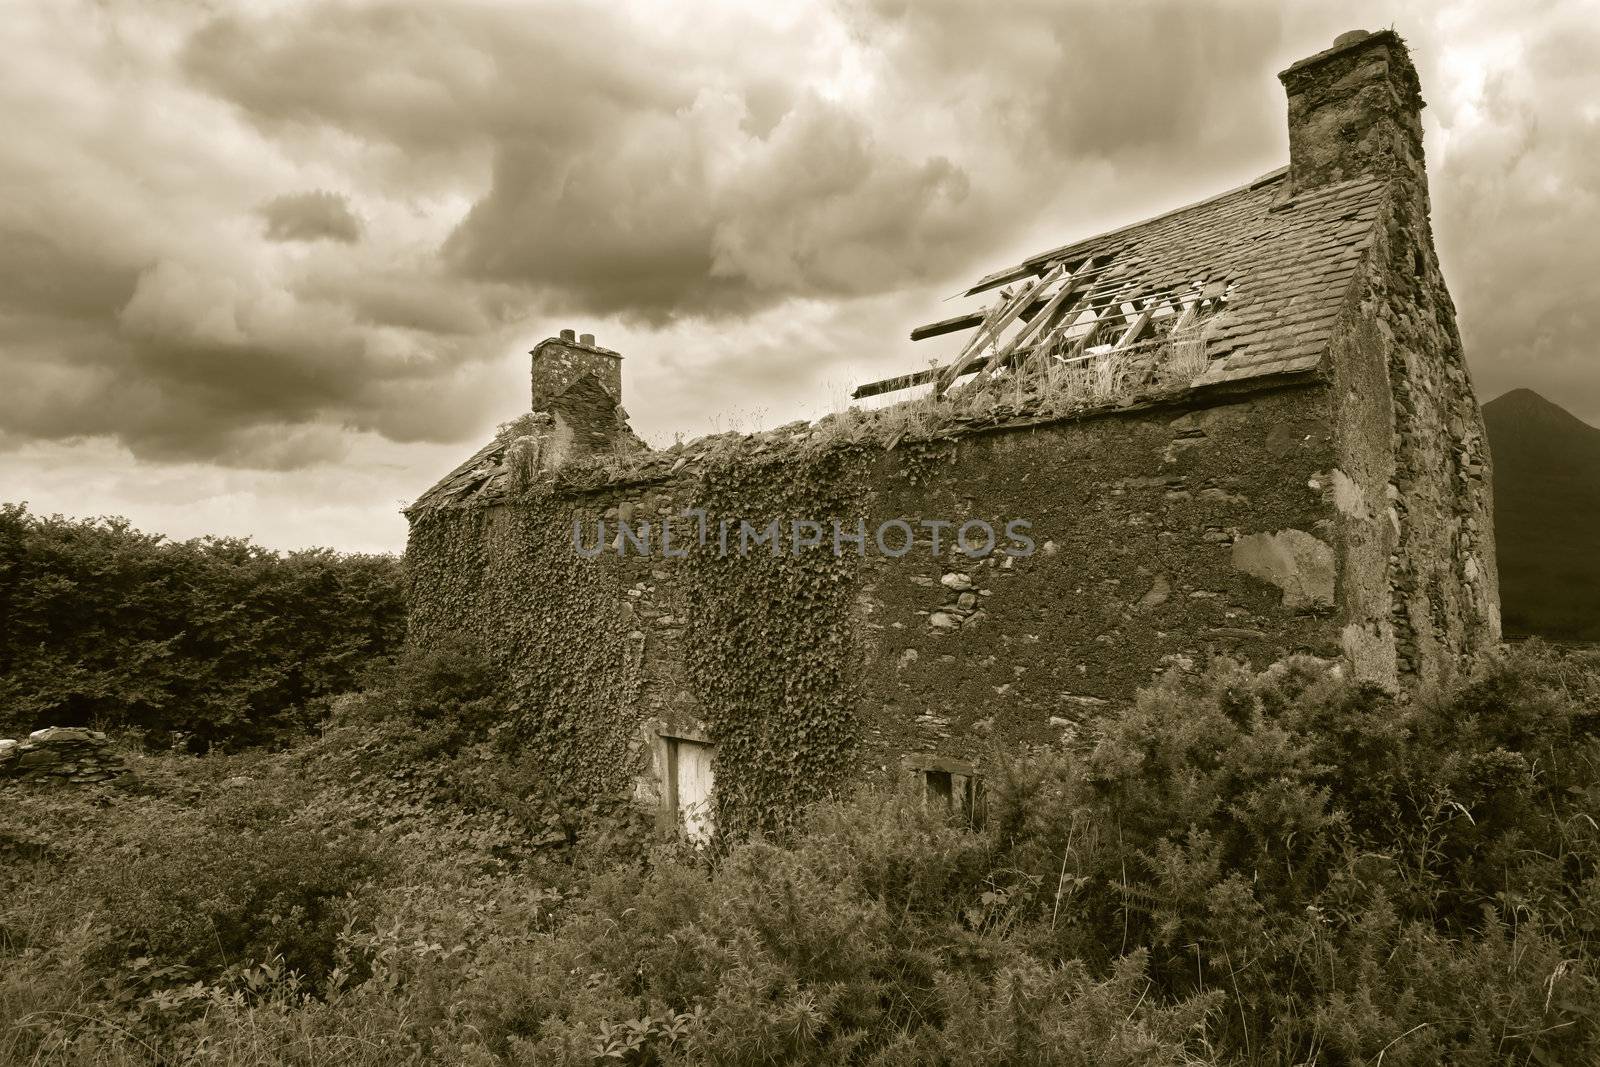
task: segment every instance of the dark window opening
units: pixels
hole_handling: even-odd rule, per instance
[[[925,770],[924,777],[926,802],[931,806],[945,811],[965,825],[974,828],[982,828],[985,815],[985,804],[982,777],[975,773],[940,770]]]

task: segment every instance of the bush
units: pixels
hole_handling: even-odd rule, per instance
[[[513,1064],[590,1063],[609,1058],[635,1063],[1184,1063],[1209,1003],[1204,999],[1162,1007],[1144,996],[1143,958],[1130,955],[1103,979],[1082,966],[1031,959],[991,876],[992,842],[949,824],[905,797],[874,797],[871,802],[832,806],[817,813],[812,830],[787,849],[759,840],[736,845],[713,864],[670,857],[647,868],[617,869],[595,879],[574,917],[552,934],[498,962],[476,989],[472,1022],[491,1050]]]
[[[814,810],[805,831],[785,846],[747,841],[706,866],[673,861],[600,877],[567,925],[494,968],[478,989],[475,1026],[508,1062],[587,1062],[607,1054],[631,1062],[1099,1062],[1579,1063],[1600,1061],[1600,986],[1592,950],[1600,908],[1600,836],[1591,814],[1600,796],[1596,660],[1533,651],[1495,666],[1446,701],[1404,703],[1310,659],[1291,660],[1260,673],[1226,662],[1195,678],[1173,675],[1100,723],[1083,750],[1018,764],[991,786],[987,829],[975,833],[945,824],[905,797],[867,797]]]
[[[369,665],[363,676],[363,689],[340,702],[340,717],[347,722],[365,724],[395,720],[420,733],[424,746],[416,755],[453,755],[469,743],[486,740],[503,713],[501,680],[476,644],[465,637],[454,637],[425,648],[413,644],[405,646],[393,660],[380,660]]]
[[[0,504],[0,736],[15,736],[44,725],[92,725],[146,730],[159,737],[181,731],[198,749],[214,743],[250,743],[302,728],[307,710],[317,698],[351,689],[372,659],[392,654],[404,635],[404,597],[399,561],[390,556],[350,555],[319,549],[280,554],[239,539],[211,537],[177,543],[138,532],[122,519],[76,521],[30,515],[23,505]]]
[[[1230,1003],[1215,1021],[1217,1038],[1227,1049],[1279,1062],[1305,1062],[1333,1052],[1348,1061],[1497,1063],[1509,1056],[1536,1062],[1584,1062],[1600,1055],[1592,922],[1600,902],[1600,836],[1589,813],[1600,799],[1600,747],[1595,738],[1595,662],[1557,659],[1537,651],[1499,664],[1447,701],[1404,704],[1372,688],[1347,683],[1314,661],[1294,660],[1257,674],[1225,662],[1197,680],[1171,678],[1101,725],[1092,752],[1023,769],[998,793],[991,809],[1008,845],[1002,862],[1056,891],[1034,899],[1064,918],[1034,951],[1083,959],[1102,972],[1134,945],[1150,952],[1150,977],[1164,1000],[1221,989]]]
[[[912,795],[869,793],[816,806],[791,839],[726,841],[710,852],[636,838],[607,866],[598,859],[617,838],[589,823],[542,844],[550,808],[478,732],[419,759],[416,736],[447,729],[436,709],[480,700],[476,671],[447,656],[360,705],[370,717],[287,753],[186,762],[197,801],[173,778],[116,799],[113,827],[96,829],[89,802],[26,794],[26,810],[0,805],[0,844],[15,861],[0,894],[0,1019],[0,1056],[32,1062],[850,1063],[855,1064],[1559,1064],[1600,1062],[1600,825],[1600,655],[1557,656],[1536,647],[1515,654],[1444,700],[1403,702],[1306,658],[1258,672],[1225,662],[1196,677],[1171,676],[1093,727],[1080,748],[1021,761],[990,782],[985,828],[955,826]],[[244,769],[256,784],[227,786]]]
[[[578,789],[556,791],[535,763],[523,758],[513,732],[506,728],[506,709],[499,676],[472,641],[458,637],[426,649],[409,644],[393,662],[377,664],[367,673],[365,691],[341,699],[331,729],[355,731],[354,748],[364,756],[352,766],[352,773],[403,779],[431,801],[472,812],[508,815],[536,846],[569,849],[591,866],[614,864],[625,856],[640,860],[655,837],[654,819],[625,797],[601,796]]]
[[[304,809],[305,798],[245,783],[229,790],[197,811],[151,812],[118,825],[117,834],[75,871],[72,896],[84,902],[109,935],[94,962],[107,969],[211,981],[238,967],[275,959],[312,981],[320,981],[334,968],[337,939],[349,917],[341,903],[377,872],[381,853],[368,839],[342,833],[328,820]]]

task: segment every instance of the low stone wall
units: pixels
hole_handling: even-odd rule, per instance
[[[115,753],[105,732],[83,728],[53,727],[32,732],[26,740],[0,739],[0,781],[62,781],[74,784],[87,784],[111,780],[127,772],[128,768],[121,756]]]

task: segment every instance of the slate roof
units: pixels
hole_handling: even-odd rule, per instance
[[[1184,293],[1227,292],[1227,314],[1207,345],[1208,368],[1195,385],[1315,368],[1326,351],[1335,321],[1348,304],[1357,264],[1370,244],[1385,185],[1382,177],[1364,177],[1289,196],[1288,168],[1280,168],[1247,185],[1145,221],[1043,252],[1016,266],[987,276],[966,292],[969,296],[1005,283],[1042,276],[1057,262],[1077,271],[1090,259],[1101,273],[1092,284],[1086,302],[1132,302]]]
[[[497,498],[503,495],[506,472],[504,465],[506,441],[496,437],[422,494],[413,504],[403,510],[404,514],[450,505],[464,506]]]

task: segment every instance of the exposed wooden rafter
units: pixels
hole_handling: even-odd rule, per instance
[[[997,340],[1006,328],[1050,285],[1054,284],[1064,273],[1064,267],[1056,265],[1035,282],[1025,287],[995,314],[991,315],[959,356],[942,370],[934,383],[934,396],[941,395],[955,379],[968,371],[985,346]]]
[[[933,382],[941,372],[942,367],[931,367],[913,373],[867,383],[857,387],[852,393],[852,399],[859,399],[916,387]],[[976,368],[987,363],[987,357],[982,357],[971,365]]]
[[[977,328],[954,359],[947,364],[859,385],[851,394],[855,400],[932,383],[934,396],[942,395],[960,376],[975,374],[972,385],[982,386],[992,375],[1040,358],[1071,364],[1096,357],[1091,348],[1115,352],[1138,345],[1155,331],[1157,316],[1175,315],[1171,330],[1183,330],[1227,298],[1228,282],[1195,283],[1189,291],[1163,290],[1129,291],[1118,279],[1114,261],[1104,256],[1081,259],[1071,271],[1065,261],[1030,260],[1027,265],[990,275],[969,292],[1030,278],[1019,290],[1005,292],[987,308],[916,327],[911,334],[913,341]],[[1024,326],[1008,340],[1001,339],[1018,319]],[[1086,308],[1092,316],[1086,327],[1083,323]]]
[[[1079,304],[1087,292],[1089,284],[1087,277],[1069,277],[1026,327],[990,357],[974,379],[974,385],[981,384],[994,372],[1010,366],[1020,353],[1030,350],[1033,344],[1046,333],[1061,316]]]
[[[1043,268],[1025,264],[995,272],[981,279],[973,286],[960,295],[971,296],[1039,274]]]
[[[911,331],[910,337],[911,341],[918,341],[967,329],[983,324],[986,312],[981,310],[967,313],[917,327]]]
[[[1113,351],[1120,351],[1138,342],[1150,328],[1156,304],[1151,302],[1135,316],[1133,321],[1124,332],[1113,347]]]

